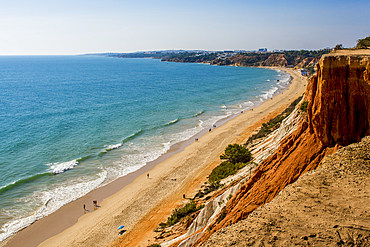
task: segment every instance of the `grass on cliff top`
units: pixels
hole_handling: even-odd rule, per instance
[[[294,101],[293,101],[289,107],[287,108],[280,114],[266,123],[263,123],[261,128],[258,133],[255,134],[250,137],[244,145],[246,146],[254,141],[254,140],[259,139],[265,137],[279,127],[282,121],[291,114],[295,108],[295,107],[301,100],[303,96],[301,96]]]

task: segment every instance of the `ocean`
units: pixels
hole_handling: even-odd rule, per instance
[[[0,241],[74,200],[101,186],[108,184],[116,179],[136,170],[167,152],[171,146],[190,138],[202,130],[211,128],[217,121],[249,109],[261,103],[287,87],[291,76],[278,70],[199,64],[162,62],[154,59],[127,59],[98,56],[0,56]]]

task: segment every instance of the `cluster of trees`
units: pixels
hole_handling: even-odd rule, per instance
[[[167,57],[162,58],[162,61],[181,62],[192,63],[198,63],[209,62],[217,58],[218,54],[216,53],[201,54],[193,52],[183,52],[185,53],[181,53],[173,54]]]
[[[367,37],[362,39],[357,40],[357,43],[355,47],[353,48],[358,49],[370,49],[370,36]],[[334,50],[336,50],[345,49],[342,44],[337,44],[334,48]]]
[[[370,49],[370,36],[366,37],[367,38],[357,40],[357,43],[356,48],[361,49]]]

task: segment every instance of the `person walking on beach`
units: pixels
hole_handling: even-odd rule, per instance
[[[86,214],[86,205],[84,203],[83,208],[84,210],[84,214]]]
[[[147,177],[149,180],[149,173],[147,173]]]

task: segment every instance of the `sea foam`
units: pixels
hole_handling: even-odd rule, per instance
[[[263,101],[273,97],[274,93],[276,93],[278,91],[278,87],[273,87],[270,90],[266,91],[262,91],[263,93],[264,94],[260,95],[261,99],[260,97],[261,101]]]
[[[56,163],[48,164],[52,170],[51,172],[54,174],[59,174],[71,169],[78,165],[78,161],[76,160],[71,160],[73,161],[64,162],[60,162]]]
[[[117,143],[119,144],[112,145],[108,145],[106,149],[104,150],[108,151],[120,148],[122,145],[122,143]]]
[[[47,191],[38,191],[27,197],[22,199],[22,201],[34,202],[35,203],[42,202],[38,209],[31,215],[23,217],[18,215],[16,219],[3,225],[1,229],[0,238],[0,242],[12,235],[16,232],[30,225],[36,221],[54,212],[64,205],[77,199],[85,195],[92,190],[96,188],[103,183],[107,176],[107,172],[104,170],[97,175],[97,179],[90,181],[80,181],[81,179],[74,181],[70,181],[60,185]]]

